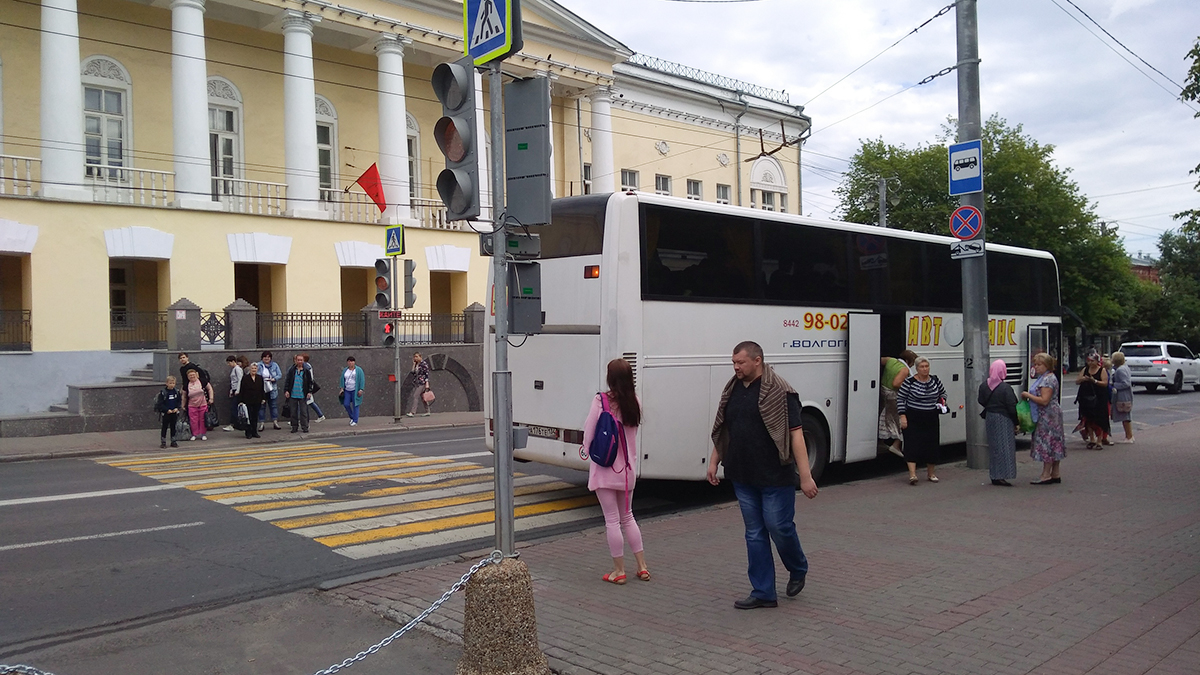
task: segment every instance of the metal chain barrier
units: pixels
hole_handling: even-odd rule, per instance
[[[52,675],[54,674],[26,665],[19,664],[13,665],[8,665],[0,664],[0,675],[8,675],[14,673],[22,675]]]
[[[480,569],[489,564],[498,564],[503,560],[504,556],[501,551],[495,550],[487,557],[474,564],[457,582],[429,607],[394,633],[379,642],[338,664],[333,665],[323,670],[318,671],[313,675],[331,675],[347,668],[386,647],[421,622],[435,611],[455,593],[462,589],[473,575]],[[31,675],[41,675],[40,670]]]
[[[420,623],[435,611],[455,593],[463,589],[472,576],[486,565],[500,563],[505,557],[498,549],[475,564],[438,599],[425,610],[394,633],[377,643],[340,663],[319,671],[314,675],[331,675],[351,666],[386,647]],[[54,675],[48,672],[24,664],[8,665],[0,664],[0,675]]]

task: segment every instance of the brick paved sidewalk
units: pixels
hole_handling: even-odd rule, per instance
[[[799,498],[800,535],[812,566],[805,591],[794,600],[781,597],[778,609],[736,611],[731,604],[748,593],[741,515],[733,504],[641,521],[653,581],[614,586],[599,581],[609,563],[602,527],[521,548],[533,576],[540,640],[554,670],[561,673],[704,673],[1025,674],[1181,674],[1200,670],[1200,449],[1200,419],[1139,432],[1138,443],[1089,452],[1073,440],[1059,486],[1029,486],[1040,469],[1023,450],[1017,487],[992,487],[984,474],[959,465],[940,468],[941,483],[910,486],[901,475],[824,488],[814,502]],[[405,619],[421,611],[467,568],[464,562],[411,571],[338,588],[335,593]],[[463,598],[460,593],[429,619],[433,629],[451,637],[461,635]],[[780,566],[780,590],[787,577]]]
[[[322,423],[310,422],[310,434],[290,433],[288,420],[280,419],[282,430],[274,430],[268,422],[261,438],[247,442],[242,431],[225,432],[218,428],[208,432],[208,440],[192,442],[182,438],[175,452],[193,450],[198,452],[259,444],[307,442],[375,433],[468,426],[483,426],[483,412],[438,412],[428,416],[405,417],[399,424],[391,417],[361,417],[358,426],[350,428],[346,419],[331,419]],[[0,462],[117,454],[131,454],[159,451],[159,429],[113,432],[99,432],[27,438],[0,438]]]

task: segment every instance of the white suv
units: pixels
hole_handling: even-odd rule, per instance
[[[1124,353],[1132,375],[1132,384],[1137,385],[1144,385],[1148,391],[1153,392],[1162,384],[1172,393],[1179,393],[1186,384],[1191,384],[1195,390],[1200,391],[1200,362],[1185,344],[1171,342],[1132,342],[1122,344],[1120,351]]]

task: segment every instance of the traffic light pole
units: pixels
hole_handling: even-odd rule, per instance
[[[495,364],[492,387],[495,471],[494,482],[495,528],[495,547],[505,555],[513,555],[515,550],[513,463],[512,376],[508,364],[508,267],[506,257],[506,231],[503,214],[505,210],[504,127],[503,114],[501,62],[497,60],[489,64],[489,96],[492,139],[491,168],[491,202],[493,226],[493,302],[495,310]]]
[[[962,288],[964,339],[965,407],[967,462],[969,469],[987,469],[989,456],[984,422],[980,417],[976,393],[984,381],[990,365],[989,344],[987,338],[988,315],[987,280],[987,256],[983,255],[962,259]],[[958,143],[981,139],[981,115],[976,0],[959,0],[956,4],[958,101]],[[960,196],[960,205],[973,206],[984,214],[984,192],[977,192]],[[976,241],[984,242],[986,214]]]
[[[397,422],[402,418],[403,412],[401,363],[399,335],[397,329],[399,324],[393,319],[389,319],[393,326],[393,334],[395,338],[393,345],[393,364],[394,380],[393,384],[394,394],[394,418]],[[400,259],[394,257],[390,266],[391,284],[393,299],[393,307],[400,303],[395,301],[398,287],[396,283],[399,273],[397,269]]]

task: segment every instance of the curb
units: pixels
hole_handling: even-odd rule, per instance
[[[153,452],[159,449],[147,447],[134,450],[106,449],[72,450],[4,455],[0,455],[0,464],[21,462],[120,455],[132,455]],[[482,424],[482,419],[477,422],[456,422],[425,425],[417,427],[404,426],[399,424],[385,428],[362,429],[348,430],[344,432],[322,431],[302,435],[303,440],[350,437],[364,435],[472,427]],[[289,434],[285,437],[264,439],[261,445],[265,445],[296,442],[298,439]],[[209,448],[213,446],[201,446]]]

